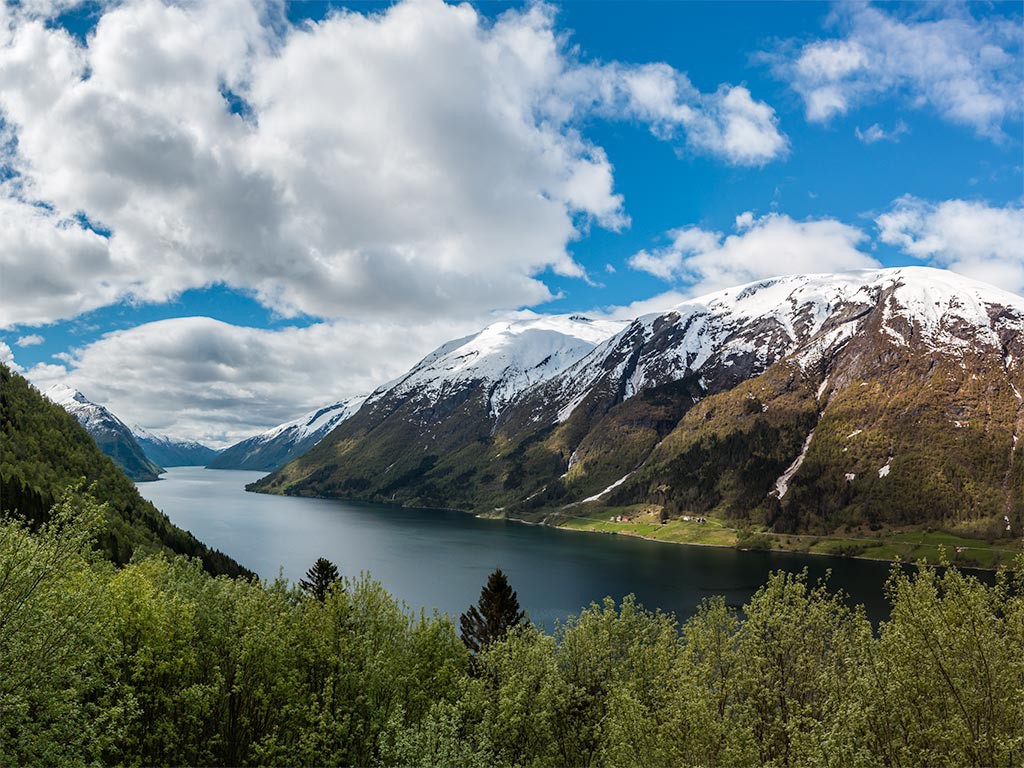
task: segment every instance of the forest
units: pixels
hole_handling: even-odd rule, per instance
[[[736,609],[713,597],[681,625],[672,615],[646,610],[631,598],[592,605],[548,633],[506,605],[514,620],[478,642],[465,642],[451,617],[412,612],[369,577],[335,579],[331,563],[317,563],[303,584],[210,574],[197,558],[141,551],[120,568],[95,545],[110,512],[90,496],[69,490],[40,525],[6,516],[0,528],[0,765],[122,765],[755,766],[1020,766],[1024,754],[1024,559],[987,584],[956,568],[894,568],[887,586],[892,615],[877,627],[824,583],[810,583],[806,575],[774,573],[747,604]],[[463,632],[490,626],[483,590],[480,610],[463,615]]]

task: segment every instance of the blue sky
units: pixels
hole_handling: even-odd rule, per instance
[[[422,70],[461,74],[506,45],[494,31],[503,23],[537,39],[557,39],[556,61],[575,77],[522,75],[533,98],[559,102],[528,126],[531,137],[567,156],[556,177],[582,165],[611,179],[554,189],[547,169],[534,181],[516,168],[551,162],[517,139],[508,164],[472,142],[504,141],[504,129],[474,128],[475,107],[452,92],[452,105],[419,105],[415,90],[405,94],[382,18],[440,25],[455,15],[427,4],[352,4],[343,22],[344,4],[290,3],[284,10],[238,0],[252,14],[247,39],[201,2],[185,9],[225,49],[208,55],[222,93],[240,94],[217,119],[190,109],[203,98],[201,77],[189,93],[166,92],[162,104],[145,100],[173,85],[158,70],[185,71],[184,53],[148,57],[142,44],[132,73],[119,73],[105,52],[139,39],[151,21],[156,48],[173,38],[173,25],[139,9],[133,39],[117,26],[133,11],[89,3],[41,21],[38,37],[70,31],[69,60],[80,59],[77,73],[0,81],[10,177],[3,194],[33,226],[51,226],[47,233],[14,237],[4,274],[25,291],[8,289],[6,324],[0,335],[18,365],[42,385],[63,378],[86,385],[159,428],[196,432],[195,425],[142,405],[139,387],[110,385],[144,343],[120,334],[143,328],[163,337],[183,334],[175,318],[214,318],[203,354],[215,355],[238,404],[251,395],[251,418],[203,435],[215,441],[273,420],[330,393],[346,396],[428,352],[434,344],[501,313],[526,308],[539,312],[602,311],[661,296],[674,297],[780,272],[929,262],[1024,290],[1024,261],[1016,249],[1022,225],[1021,5],[864,5],[820,3],[574,2],[547,6],[541,22],[522,4],[478,3],[475,18],[452,24],[487,40],[481,60],[458,61],[447,36],[424,44]],[[390,221],[380,204],[331,233],[332,212],[283,150],[282,135],[298,155],[337,128],[321,111],[334,98],[359,103],[388,102],[393,83],[395,119],[429,127],[431,175],[469,180],[434,211],[405,167],[382,200],[408,197],[408,221]],[[284,398],[274,386],[241,393],[246,363],[215,337],[228,326],[274,332],[325,326],[362,343],[356,351],[339,342],[331,383]],[[25,94],[50,87],[83,110],[90,78],[121,106],[120,119],[137,121],[132,135],[95,153],[60,146],[46,132],[62,116],[29,103]],[[382,78],[321,96],[306,65],[336,49],[340,39],[361,47],[368,67],[382,66]],[[524,184],[523,209],[502,222],[502,199],[477,204],[489,185],[459,163],[494,161],[494,187]],[[246,152],[206,196],[180,206],[181,184],[205,184],[186,164]],[[682,94],[672,104],[644,102],[632,78],[662,64]],[[285,64],[302,119],[257,146],[253,134],[286,121],[272,110],[285,100],[273,70]],[[14,15],[4,54],[30,64],[29,28],[41,19]],[[188,161],[148,162],[176,138],[173,125],[208,153]],[[393,159],[363,161],[378,173],[336,191],[340,211],[356,204]],[[751,149],[728,142],[729,120],[756,112]],[[62,238],[64,267],[35,275],[52,237]],[[394,137],[396,155],[418,156],[420,136],[411,128]],[[770,232],[794,255],[757,250],[753,236]],[[80,176],[32,157],[67,151]],[[111,156],[135,165],[104,190],[96,174],[113,175]],[[340,36],[319,52],[311,30],[334,23]],[[134,137],[159,124],[160,144],[134,148]],[[727,94],[736,87],[750,93],[739,113],[730,112]],[[298,288],[285,279],[292,263],[313,276]],[[359,238],[348,235],[377,209],[382,220]],[[484,269],[475,256],[494,247],[497,267]],[[24,291],[52,292],[51,300],[17,302]],[[374,267],[384,247],[400,255],[395,264]],[[361,136],[328,157],[358,155]],[[482,88],[522,84],[497,73]],[[189,375],[178,369],[164,373],[186,391]],[[383,337],[411,326],[405,347]],[[595,84],[616,90],[613,99],[586,93]],[[186,106],[179,114],[162,110],[179,97]],[[393,365],[365,352],[377,343]],[[529,197],[539,194],[551,205],[535,211]],[[983,222],[988,241],[963,222]],[[189,222],[210,212],[208,231]],[[476,87],[470,75],[451,89]],[[94,259],[103,269],[75,271]],[[325,275],[322,292],[306,288]],[[91,221],[103,239],[80,228]],[[328,247],[345,254],[340,268]]]

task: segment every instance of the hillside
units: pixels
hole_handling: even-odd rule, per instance
[[[125,565],[136,553],[165,552],[183,554],[201,559],[206,569],[214,574],[249,575],[248,571],[219,551],[209,549],[189,533],[174,526],[165,515],[140,496],[133,484],[99,448],[79,421],[60,406],[46,399],[21,376],[0,365],[0,409],[2,413],[2,431],[0,435],[0,503],[4,512],[16,513],[34,523],[44,522],[51,506],[68,487],[81,484],[84,491],[107,506],[106,525],[99,538],[99,548],[114,562]]]
[[[937,524],[966,535],[993,538],[1019,536],[1024,516],[1024,467],[1016,454],[1024,425],[1024,298],[938,269],[903,268],[842,274],[785,277],[730,289],[686,302],[669,312],[641,317],[558,370],[517,390],[495,410],[486,374],[475,378],[471,365],[457,377],[478,385],[453,387],[453,377],[412,389],[384,388],[317,447],[256,485],[257,490],[458,507],[476,512],[552,522],[603,507],[651,504],[665,520],[692,513],[714,515],[784,533],[825,533],[844,527]]]
[[[207,464],[208,468],[261,471],[273,471],[304,453],[317,444],[339,424],[357,411],[365,400],[365,396],[357,396],[316,410],[235,444],[212,457]]]
[[[113,460],[131,480],[138,482],[156,480],[163,471],[162,467],[150,458],[137,441],[131,429],[105,407],[92,402],[76,389],[63,384],[56,384],[43,393],[46,398],[62,407],[79,421],[93,439],[102,452]]]

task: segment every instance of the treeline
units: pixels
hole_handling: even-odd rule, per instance
[[[14,513],[33,524],[43,523],[48,517],[50,509],[68,485],[81,485],[84,490],[105,503],[103,524],[96,534],[96,545],[113,562],[124,565],[137,553],[169,552],[199,558],[212,574],[253,575],[227,555],[209,548],[190,533],[172,524],[168,518],[140,495],[132,482],[97,446],[93,439],[75,417],[42,396],[26,379],[0,363],[0,512]]]
[[[713,598],[681,626],[669,615],[644,610],[631,599],[592,606],[550,634],[523,622],[472,655],[447,617],[410,613],[370,578],[335,581],[329,562],[314,566],[306,588],[211,576],[194,560],[155,554],[117,569],[90,545],[106,511],[87,499],[66,496],[37,531],[11,519],[0,521],[0,763],[7,765],[141,764],[145,765],[734,766],[1018,766],[1024,763],[1024,566],[1001,574],[992,586],[956,570],[894,571],[889,582],[892,616],[875,632],[861,610],[849,610],[840,596],[802,576],[774,574],[739,613]],[[498,614],[516,619],[514,599],[499,583],[479,614],[469,611],[462,628],[478,638]]]

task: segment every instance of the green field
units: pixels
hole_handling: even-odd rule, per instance
[[[947,532],[922,530],[887,531],[866,535],[851,534],[823,536],[774,534],[763,529],[753,529],[741,534],[734,521],[707,516],[701,524],[694,515],[690,520],[673,519],[661,524],[655,507],[643,504],[621,507],[601,507],[591,504],[566,508],[548,518],[547,523],[568,529],[608,534],[635,536],[669,543],[746,548],[754,540],[764,544],[758,547],[825,555],[837,555],[891,561],[941,563],[944,557],[947,562],[967,567],[993,568],[1010,563],[1022,550],[1021,541],[1000,541],[993,544],[981,539],[968,538]],[[629,520],[617,521],[620,516]]]

